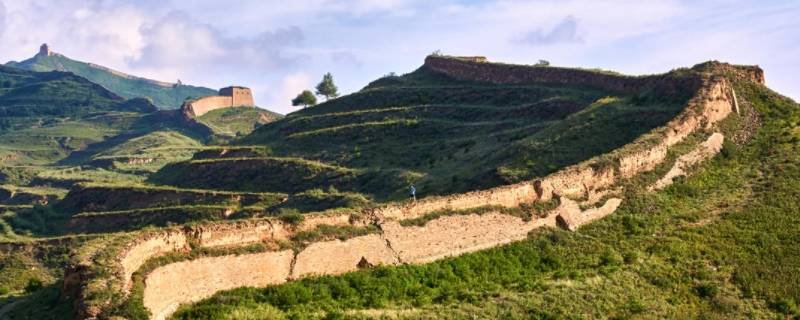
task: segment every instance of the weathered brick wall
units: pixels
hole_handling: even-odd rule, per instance
[[[188,104],[185,110],[187,114],[194,117],[198,117],[203,115],[208,112],[218,109],[233,106],[233,102],[231,97],[227,96],[210,96],[199,99]]]
[[[131,284],[131,275],[135,272],[149,259],[171,252],[183,250],[189,250],[187,238],[183,232],[174,230],[170,230],[162,232],[150,233],[143,238],[137,240],[129,245],[128,249],[123,251],[120,258],[120,262],[122,270],[123,290],[127,292]]]
[[[144,303],[152,313],[152,317],[157,320],[166,319],[181,303],[194,302],[209,297],[218,291],[246,286],[257,286],[261,287],[285,282],[289,276],[291,263],[294,255],[290,249],[284,251],[214,257],[206,257],[193,260],[174,263],[156,269],[148,275],[145,284]]]
[[[199,117],[211,111],[222,108],[242,106],[253,107],[255,106],[254,100],[250,89],[242,87],[227,87],[219,90],[219,95],[201,98],[184,105],[183,110],[184,114],[191,117]]]
[[[379,265],[390,265],[399,263],[392,250],[387,245],[386,239],[381,235],[373,234],[344,240],[335,240],[313,243],[296,255],[296,261],[293,267],[291,278],[295,279],[312,275],[335,275],[357,270],[360,267]]]

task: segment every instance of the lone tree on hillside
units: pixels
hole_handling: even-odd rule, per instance
[[[301,104],[304,108],[310,106],[316,105],[317,101],[317,100],[314,94],[309,90],[305,90],[299,94],[291,101],[293,106],[301,106]]]
[[[326,100],[338,97],[338,89],[334,83],[331,73],[326,73],[323,77],[322,81],[316,86],[316,94],[318,95],[325,96]]]
[[[541,67],[545,67],[550,66],[550,62],[547,60],[540,59],[534,66]]]

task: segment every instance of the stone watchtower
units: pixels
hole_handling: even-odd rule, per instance
[[[229,86],[231,87],[226,87],[219,90],[219,95],[231,97],[231,106],[254,106],[254,102],[251,91],[249,88],[238,86]]]
[[[45,43],[41,45],[40,48],[38,55],[41,56],[50,56],[52,55],[52,51],[50,50],[48,45]]]

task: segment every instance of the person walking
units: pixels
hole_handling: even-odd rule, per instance
[[[410,189],[410,194],[412,197],[415,202],[416,200],[416,189],[413,184],[412,186],[411,184]]]

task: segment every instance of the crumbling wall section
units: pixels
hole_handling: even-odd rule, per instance
[[[660,190],[672,184],[674,179],[677,177],[685,175],[688,168],[716,155],[721,151],[724,140],[724,136],[720,133],[714,133],[705,141],[690,152],[679,157],[675,162],[671,169],[661,178],[648,188],[651,190]]]
[[[531,230],[544,226],[555,226],[555,216],[527,221],[515,216],[499,213],[487,213],[479,215],[457,215],[445,216],[428,222],[423,226],[411,226],[405,227],[396,221],[388,221],[382,225],[387,240],[403,263],[425,263],[451,256],[455,256],[488,248],[524,239]]]
[[[179,304],[198,301],[208,297],[221,290],[231,289],[246,286],[257,286],[261,287],[273,284],[284,283],[289,276],[291,264],[294,254],[290,249],[283,251],[213,257],[206,257],[193,260],[174,263],[158,268],[149,274],[145,282],[144,303],[152,313],[152,318],[158,320],[165,319],[176,310]]]
[[[127,248],[121,252],[120,260],[123,283],[123,290],[127,292],[130,288],[132,274],[138,270],[147,260],[167,253],[184,250],[189,250],[187,239],[184,233],[178,230],[165,230],[167,231],[149,233],[144,237],[132,242]]]
[[[373,234],[344,240],[335,240],[313,243],[303,250],[297,255],[291,278],[295,279],[312,275],[335,275],[357,270],[366,267],[380,265],[391,265],[399,262],[383,237],[377,234]]]

